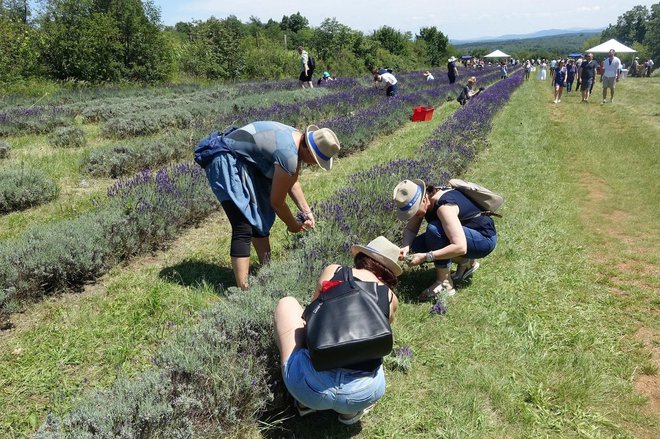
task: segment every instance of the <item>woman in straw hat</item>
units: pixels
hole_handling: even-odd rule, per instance
[[[277,345],[280,351],[282,372],[285,385],[293,397],[299,414],[303,416],[318,410],[333,410],[339,413],[338,421],[349,425],[355,423],[385,394],[385,381],[382,358],[376,358],[357,364],[348,364],[338,369],[318,371],[313,366],[306,345],[305,322],[302,318],[303,308],[294,297],[283,297],[277,304],[274,319]],[[344,279],[342,270],[351,270],[355,280],[375,283],[382,311],[392,322],[398,305],[398,299],[391,289],[397,284],[397,277],[403,272],[397,263],[401,249],[381,235],[366,246],[356,245],[352,247],[354,262],[353,268],[332,264],[326,267],[320,275],[312,301]]]
[[[274,121],[258,121],[220,135],[214,133],[198,145],[196,152],[204,145],[213,145],[211,159],[204,163],[199,162],[205,169],[208,180],[214,193],[220,202],[232,226],[231,248],[230,252],[232,267],[237,285],[247,290],[251,243],[255,248],[261,264],[267,263],[270,252],[269,232],[277,215],[286,225],[289,232],[296,233],[315,227],[315,221],[298,179],[301,163],[318,164],[324,171],[332,168],[332,159],[341,148],[334,131],[312,125],[308,126],[304,133],[294,128]],[[299,220],[293,215],[286,202],[287,193],[305,217]]]
[[[475,260],[487,256],[495,248],[497,237],[494,223],[491,217],[482,214],[482,210],[458,190],[426,186],[423,180],[403,180],[395,187],[393,197],[399,220],[407,221],[403,233],[402,259],[408,256],[409,265],[414,266],[427,262],[433,262],[436,269],[436,281],[420,294],[420,299],[435,299],[440,292],[451,296],[455,293],[453,281],[468,279],[479,267],[479,263]],[[453,277],[449,275],[452,261],[459,265]],[[426,231],[418,236],[419,230],[424,219],[428,222]]]

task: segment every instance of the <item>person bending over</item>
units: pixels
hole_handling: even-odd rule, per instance
[[[280,353],[282,373],[285,386],[293,397],[299,414],[303,416],[319,410],[333,410],[338,413],[339,422],[349,425],[357,422],[385,393],[385,377],[381,358],[375,358],[356,364],[347,364],[340,368],[321,371],[316,370],[311,361],[309,351],[306,346],[306,330],[303,318],[303,308],[295,298],[289,296],[280,299],[275,309],[274,320],[276,342]],[[400,248],[381,236],[371,241],[367,246],[354,245],[351,250],[354,257],[354,264],[352,268],[333,264],[329,265],[322,271],[313,294],[312,302],[344,277],[343,270],[351,270],[355,279],[375,284],[379,299],[379,308],[392,323],[398,304],[398,299],[392,290],[397,284],[397,277],[402,271],[398,263]]]

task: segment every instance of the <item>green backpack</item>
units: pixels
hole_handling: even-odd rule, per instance
[[[469,182],[459,179],[451,179],[449,182],[449,186],[459,191],[477,205],[483,212],[480,214],[484,215],[501,217],[502,216],[494,212],[503,204],[504,200],[501,195],[490,190],[475,183]]]

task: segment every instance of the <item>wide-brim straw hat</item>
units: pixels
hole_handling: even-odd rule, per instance
[[[426,186],[423,180],[417,179],[412,180],[405,180],[401,182],[394,188],[393,199],[397,209],[397,217],[401,220],[407,221],[417,213],[425,195],[426,190]]]
[[[332,159],[339,151],[341,147],[336,134],[331,130],[327,128],[321,128],[321,129],[314,125],[309,125],[306,130],[305,135],[306,142],[311,152],[319,166],[326,170],[330,170],[332,167]]]
[[[453,62],[457,60],[458,59],[453,56],[449,58],[448,61],[449,62]]]
[[[359,245],[353,245],[351,249],[352,255],[354,256],[358,253],[363,253],[381,264],[390,270],[395,276],[399,276],[402,272],[402,267],[398,264],[398,260],[400,253],[400,248],[383,236],[379,236],[365,246]]]

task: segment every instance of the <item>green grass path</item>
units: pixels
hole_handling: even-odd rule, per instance
[[[495,120],[490,146],[471,168],[466,177],[503,192],[506,199],[502,219],[498,219],[499,243],[495,253],[484,260],[472,283],[448,301],[448,314],[443,317],[429,315],[429,304],[403,303],[395,328],[398,344],[410,344],[416,356],[410,373],[389,372],[387,395],[364,421],[360,437],[480,438],[583,437],[658,437],[660,422],[658,410],[658,376],[660,340],[658,254],[659,177],[658,158],[660,82],[656,79],[644,82],[620,82],[615,105],[581,104],[577,95],[565,96],[560,105],[553,105],[550,83],[526,82]]]

